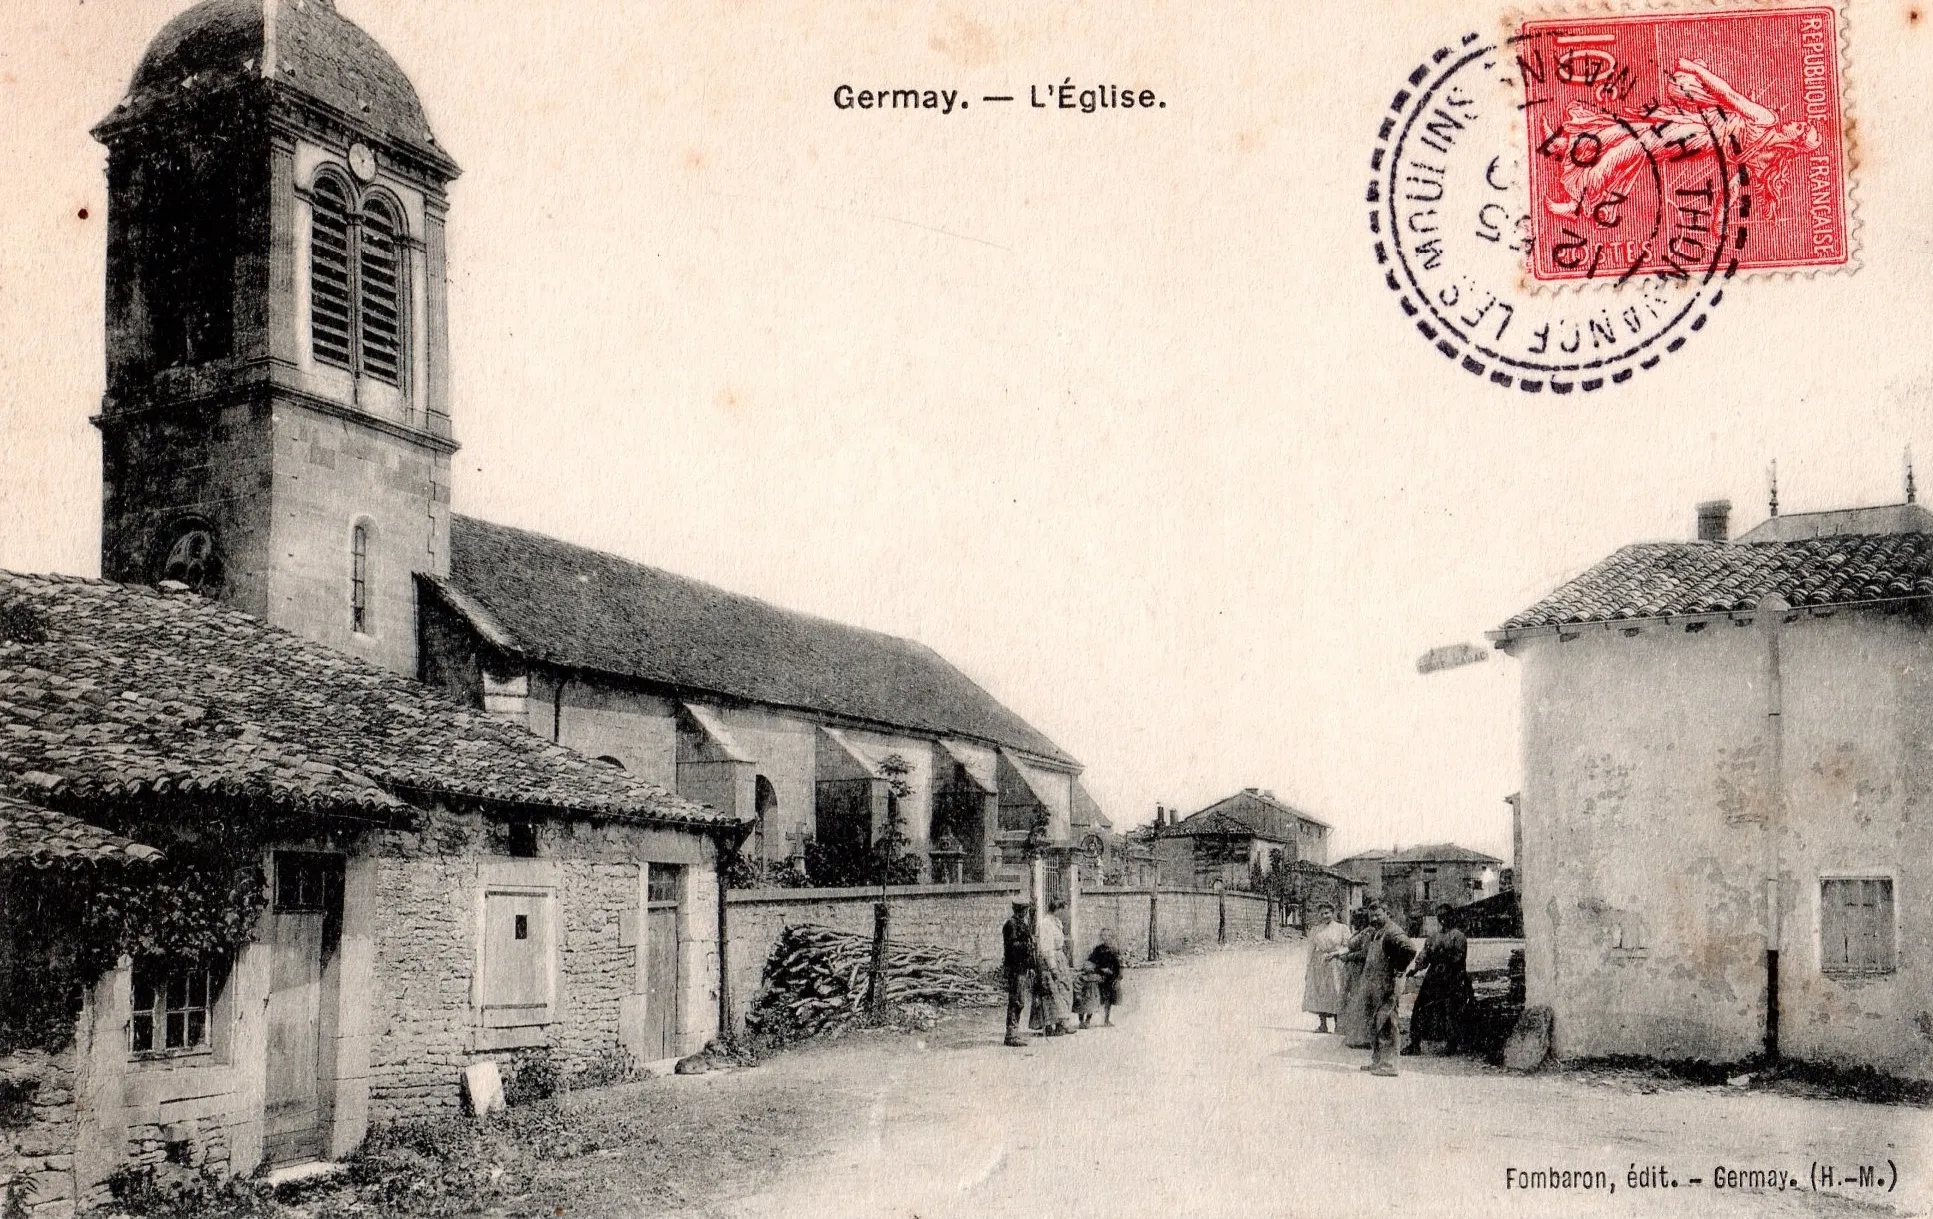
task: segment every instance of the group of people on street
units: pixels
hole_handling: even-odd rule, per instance
[[[1051,901],[1045,918],[1036,918],[1033,904],[1016,901],[1003,928],[1003,957],[1008,995],[1005,1045],[1024,1046],[1023,1017],[1027,1017],[1026,1026],[1050,1036],[1066,1035],[1089,1026],[1097,1009],[1104,1025],[1110,1025],[1112,1010],[1119,1002],[1122,964],[1110,930],[1102,929],[1099,941],[1088,955],[1086,967],[1077,975],[1072,966],[1064,924],[1065,902]]]
[[[1366,923],[1354,934],[1336,918],[1337,910],[1324,904],[1314,912],[1321,923],[1309,933],[1302,1009],[1319,1016],[1318,1032],[1340,1034],[1347,1046],[1371,1049],[1371,1060],[1362,1069],[1381,1076],[1397,1075],[1400,981],[1422,972],[1403,1055],[1420,1053],[1425,1042],[1441,1043],[1449,1054],[1458,1051],[1472,991],[1467,973],[1467,937],[1449,923],[1453,907],[1440,904],[1425,926],[1425,942],[1419,951],[1382,903],[1373,899],[1365,905]]]

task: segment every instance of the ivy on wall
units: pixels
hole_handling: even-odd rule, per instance
[[[32,1047],[55,1053],[72,1042],[83,991],[126,956],[184,964],[226,957],[250,941],[267,900],[267,885],[261,864],[266,826],[215,821],[142,835],[166,852],[164,861],[140,867],[78,864],[41,869],[22,867],[0,870],[0,1055]]]

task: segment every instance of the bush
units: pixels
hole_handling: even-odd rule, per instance
[[[310,1210],[317,1219],[372,1214],[440,1219],[486,1209],[496,1201],[519,1197],[530,1190],[540,1162],[575,1158],[599,1149],[596,1142],[571,1126],[555,1102],[546,1099],[487,1119],[451,1118],[391,1125],[375,1129],[347,1165],[348,1190],[336,1193]]]
[[[555,1095],[560,1081],[559,1070],[547,1051],[541,1050],[521,1055],[512,1060],[504,1085],[505,1103],[510,1106],[522,1106],[549,1099]]]
[[[270,1188],[260,1181],[220,1176],[207,1169],[196,1170],[174,1165],[123,1167],[106,1181],[112,1198],[105,1212],[108,1219],[271,1219],[279,1213]]]

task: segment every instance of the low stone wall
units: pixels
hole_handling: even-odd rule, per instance
[[[1074,949],[1077,961],[1084,958],[1103,928],[1111,929],[1122,955],[1131,963],[1147,960],[1151,902],[1154,909],[1159,950],[1166,953],[1216,945],[1225,912],[1227,941],[1260,940],[1265,934],[1266,899],[1248,893],[1136,888],[1105,888],[1081,892]],[[729,894],[730,969],[734,1012],[740,1021],[758,996],[767,958],[784,927],[812,923],[866,936],[872,933],[874,904],[882,898],[879,887],[852,888],[739,890]],[[962,952],[991,972],[1001,967],[1001,928],[1015,899],[1025,899],[1025,890],[1010,883],[896,886],[884,890],[890,909],[890,938],[897,942],[933,945]]]

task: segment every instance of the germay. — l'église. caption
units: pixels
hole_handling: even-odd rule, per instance
[[[1014,105],[1037,110],[1060,110],[1091,114],[1102,111],[1166,109],[1167,104],[1152,89],[1112,84],[1077,85],[1070,76],[1058,84],[1030,84],[1024,99],[1018,94],[987,94],[972,100],[957,89],[926,89],[910,87],[863,88],[842,82],[832,90],[833,105],[839,110],[898,110],[931,111],[945,116],[967,110],[973,100],[996,106]]]

